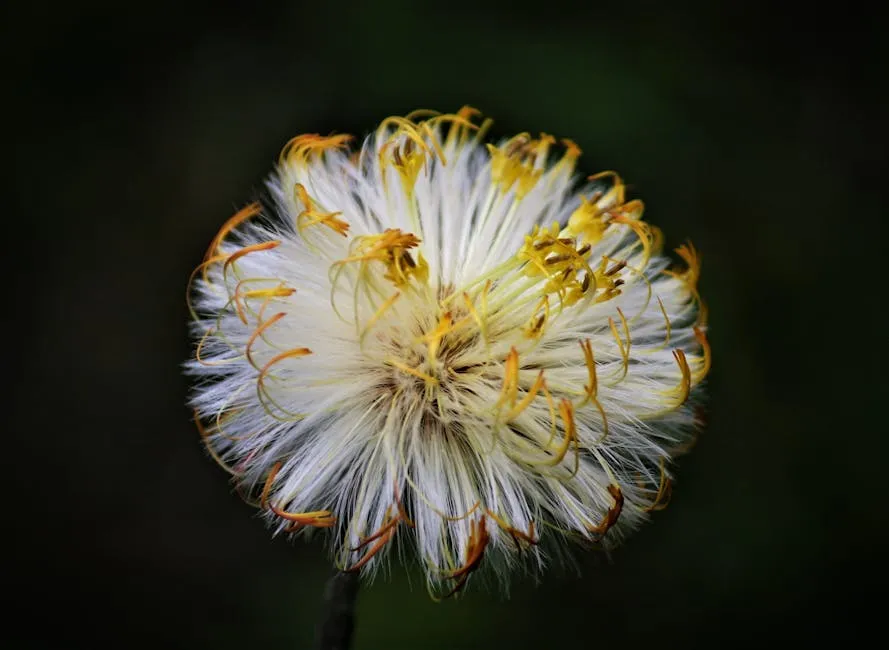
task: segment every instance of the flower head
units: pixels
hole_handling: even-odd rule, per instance
[[[435,593],[456,593],[479,566],[492,563],[501,575],[521,560],[542,566],[546,554],[539,542],[568,538],[611,546],[666,502],[670,490],[669,463],[691,441],[696,425],[694,399],[711,363],[697,284],[700,259],[691,244],[677,249],[688,268],[668,270],[659,231],[642,220],[643,203],[628,199],[620,176],[604,171],[579,184],[574,170],[580,151],[573,142],[523,133],[497,145],[483,143],[489,121],[478,123],[476,111],[465,107],[454,115],[424,111],[388,119],[353,153],[349,136],[301,135],[288,142],[269,184],[275,208],[248,205],[223,225],[191,279],[190,302],[198,346],[188,369],[197,377],[191,402],[207,449],[278,531],[295,534],[324,529],[338,567],[372,573],[396,545],[415,550]]]

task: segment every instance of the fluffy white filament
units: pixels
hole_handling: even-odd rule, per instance
[[[416,551],[431,587],[441,594],[458,591],[477,567],[491,562],[501,576],[520,561],[543,566],[545,542],[571,538],[610,546],[665,503],[669,488],[668,462],[688,445],[696,427],[694,403],[710,362],[697,288],[698,261],[693,247],[678,249],[689,269],[668,271],[658,231],[641,221],[642,203],[625,200],[621,178],[605,173],[577,187],[574,166],[579,150],[568,140],[559,159],[552,157],[553,137],[520,135],[496,147],[484,145],[471,108],[452,115],[430,115],[426,120],[390,118],[353,154],[344,136],[302,136],[289,143],[269,184],[274,209],[247,208],[222,228],[196,273],[191,294],[197,350],[187,369],[196,378],[191,402],[209,450],[280,532],[326,531],[337,566],[371,572],[378,570],[393,547]]]

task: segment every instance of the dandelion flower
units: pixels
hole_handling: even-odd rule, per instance
[[[643,203],[627,199],[625,185],[614,171],[579,179],[574,169],[581,150],[571,141],[523,133],[496,145],[483,142],[490,122],[466,106],[453,115],[425,111],[385,119],[355,152],[349,135],[300,135],[288,143],[268,184],[272,208],[251,204],[225,222],[190,281],[189,298],[197,349],[187,368],[196,379],[190,404],[210,455],[231,474],[242,496],[260,508],[275,531],[295,535],[322,529],[337,567],[373,575],[396,548],[419,559],[432,594],[456,594],[479,567],[487,564],[502,578],[516,567],[541,568],[566,539],[610,548],[668,501],[671,460],[694,440],[699,389],[711,365],[698,286],[699,256],[690,244],[676,249],[686,264],[677,271],[661,253],[661,232],[642,220]]]

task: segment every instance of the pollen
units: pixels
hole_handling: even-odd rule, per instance
[[[262,202],[250,204],[224,222],[189,280],[188,301],[196,350],[186,369],[195,380],[190,401],[203,445],[276,533],[293,538],[320,533],[336,567],[371,578],[396,559],[415,558],[434,597],[459,595],[487,569],[503,580],[519,565],[540,571],[547,563],[543,542],[612,548],[668,502],[674,486],[673,459],[696,439],[704,385],[713,361],[701,288],[701,255],[690,242],[676,249],[673,266],[662,251],[663,234],[643,218],[646,208],[613,170],[582,177],[576,171],[582,151],[574,141],[545,133],[522,133],[497,143],[485,141],[491,122],[470,106],[449,114],[424,109],[384,120],[363,142],[345,134],[296,136],[284,146]]]

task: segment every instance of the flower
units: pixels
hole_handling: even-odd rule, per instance
[[[324,529],[338,567],[373,574],[395,546],[417,551],[432,594],[456,594],[483,563],[503,577],[516,565],[541,567],[565,538],[610,547],[666,503],[670,491],[669,462],[689,445],[698,426],[695,404],[711,361],[698,289],[699,256],[690,244],[677,249],[687,267],[668,270],[660,231],[642,220],[643,203],[626,199],[626,186],[615,172],[598,173],[579,184],[574,168],[581,150],[571,141],[523,133],[496,145],[483,143],[490,120],[478,123],[477,112],[466,106],[454,115],[422,111],[387,120],[352,154],[349,135],[301,135],[288,142],[268,186],[275,207],[246,206],[223,225],[188,284],[196,351],[186,368],[196,379],[190,404],[210,455],[230,473],[242,494],[260,508],[276,531],[294,534]]]

